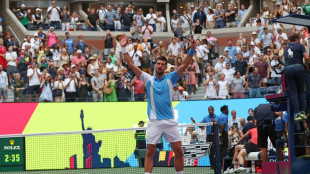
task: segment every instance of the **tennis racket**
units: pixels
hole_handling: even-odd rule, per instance
[[[179,14],[175,14],[177,15],[173,15],[170,22],[171,28],[173,32],[175,37],[179,37],[183,39],[184,38],[188,40],[190,40],[192,37],[192,30],[191,19],[187,16]]]

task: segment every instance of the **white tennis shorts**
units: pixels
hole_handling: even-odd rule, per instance
[[[164,136],[166,142],[171,143],[181,141],[181,139],[177,125],[177,124],[172,125],[168,124],[149,124],[149,126],[147,129],[147,144],[151,144],[155,145],[161,142],[161,137]]]

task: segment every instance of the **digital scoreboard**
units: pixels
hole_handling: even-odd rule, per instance
[[[24,143],[24,139],[23,137],[21,138],[0,138],[0,172],[7,171],[22,171],[25,169],[25,165],[24,150],[25,152]]]

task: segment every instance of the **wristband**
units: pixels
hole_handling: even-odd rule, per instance
[[[190,49],[189,53],[187,53],[191,56],[193,56],[195,52],[195,50]]]
[[[126,47],[121,47],[121,50],[123,54],[127,53],[127,51]]]

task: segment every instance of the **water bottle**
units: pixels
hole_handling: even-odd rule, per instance
[[[255,173],[255,161],[253,160],[252,159],[251,168],[252,173]]]

